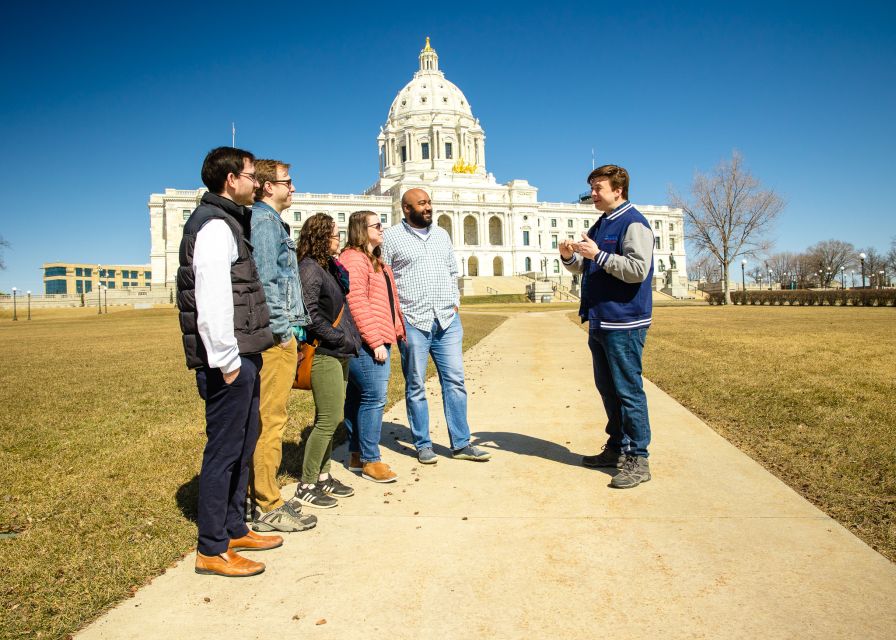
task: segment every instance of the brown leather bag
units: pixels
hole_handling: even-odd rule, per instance
[[[304,342],[300,346],[297,356],[298,360],[295,378],[292,385],[294,389],[311,390],[311,371],[313,360],[316,350],[319,345],[319,340],[315,340],[311,343]],[[332,326],[335,328],[340,324],[345,308],[345,302]]]

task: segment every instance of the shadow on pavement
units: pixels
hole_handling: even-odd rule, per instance
[[[479,431],[472,434],[474,438],[472,444],[488,449],[509,451],[517,454],[538,457],[548,460],[581,468],[582,454],[573,452],[563,445],[532,436],[517,433],[498,431]],[[615,475],[616,469],[597,469],[608,475]]]

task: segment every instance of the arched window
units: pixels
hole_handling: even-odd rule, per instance
[[[560,273],[560,261],[555,259],[553,262],[553,273],[558,274]]]
[[[478,269],[478,257],[473,256],[468,259],[468,276],[479,276]]]
[[[526,257],[525,260],[524,265],[525,263],[524,271],[527,272],[531,272],[532,270],[532,262],[530,257]]]
[[[492,216],[489,220],[489,243],[492,245],[503,245],[503,239],[502,220],[497,216]]]
[[[493,276],[503,276],[503,261],[501,257],[495,257],[493,261]]]
[[[469,215],[464,218],[463,226],[464,238],[464,245],[479,245],[478,232],[478,226],[476,218],[471,215]]]
[[[439,216],[437,223],[439,227],[445,230],[453,242],[452,224],[450,216],[444,214]]]

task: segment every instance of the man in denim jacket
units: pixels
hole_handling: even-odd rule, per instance
[[[297,367],[297,341],[304,339],[304,328],[310,321],[304,305],[298,271],[295,241],[290,237],[289,226],[281,219],[281,213],[291,205],[294,188],[289,173],[290,165],[278,160],[256,160],[255,168],[258,184],[252,209],[251,236],[255,260],[270,312],[270,325],[276,344],[262,354],[263,364],[260,375],[260,431],[253,459],[249,494],[257,506],[250,509],[254,530],[289,532],[306,530],[316,526],[316,516],[302,515],[299,503],[285,503],[281,498],[276,476],[282,457],[282,437],[287,418],[286,407]]]

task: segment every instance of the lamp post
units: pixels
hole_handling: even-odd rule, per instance
[[[854,277],[855,274],[854,269],[851,269],[851,288],[855,288]]]
[[[13,321],[17,321],[17,310],[16,303],[17,289],[16,287],[12,287],[13,300],[14,308]]]
[[[861,269],[861,275],[862,281],[861,288],[865,289],[865,268],[864,270],[866,254],[863,252],[859,254]]]
[[[841,290],[845,289],[845,267],[841,266],[840,270],[841,280]]]
[[[879,273],[878,284],[878,289],[881,289],[884,278],[884,271],[880,269]]]
[[[27,320],[31,321],[31,292],[29,289],[27,292]]]
[[[744,259],[741,261],[742,273],[742,288],[745,297],[744,302],[746,302],[746,298],[745,277],[745,266],[748,260]]]
[[[108,315],[108,291],[109,287],[107,286],[105,287],[104,288],[104,313]]]
[[[97,292],[98,300],[97,304],[98,310],[98,315],[102,314],[101,301],[101,290],[103,285],[99,280],[100,275],[101,271],[101,265],[97,265]]]
[[[773,290],[772,289],[772,282],[773,272],[770,268],[768,272],[769,280],[769,291]]]
[[[465,268],[466,258],[464,257],[461,258],[462,266],[462,276],[465,277],[466,275]]]

